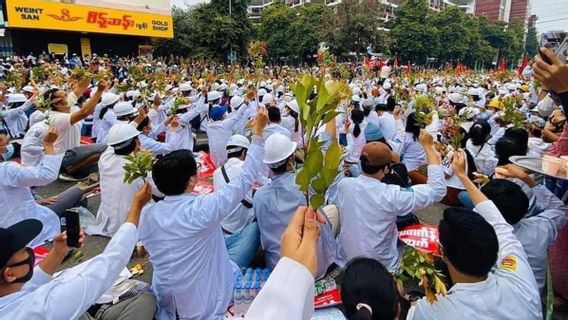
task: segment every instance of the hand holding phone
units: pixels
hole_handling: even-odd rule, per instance
[[[71,248],[79,248],[80,246],[79,237],[80,239],[80,223],[79,214],[76,210],[68,209],[65,213],[66,230],[67,238],[67,246]]]

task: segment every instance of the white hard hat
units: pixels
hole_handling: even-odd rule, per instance
[[[294,100],[294,95],[291,93],[286,93],[282,96],[281,100],[284,102],[289,102],[293,100]]]
[[[191,84],[187,82],[183,83],[179,86],[180,91],[184,92],[189,91],[192,89]]]
[[[389,83],[391,82],[385,82],[382,87],[384,90],[388,90],[392,88],[391,84]]]
[[[116,116],[120,117],[136,113],[138,110],[132,106],[133,105],[129,102],[118,102],[118,103],[114,105],[113,110]]]
[[[119,96],[113,93],[109,92],[106,93],[102,95],[102,103],[104,106],[108,106],[113,104],[117,102],[119,100]]]
[[[479,90],[475,88],[469,88],[467,94],[470,96],[479,96],[480,94]]]
[[[259,98],[261,96],[263,96],[267,94],[267,91],[263,88],[262,88],[258,90],[258,94]]]
[[[427,87],[426,84],[421,83],[415,86],[416,90],[416,91],[424,93],[427,91]]]
[[[239,147],[249,149],[250,145],[249,139],[242,135],[236,134],[232,136],[231,136],[226,146],[228,150],[227,149],[227,153],[232,153],[237,151],[239,150],[232,150],[228,147]]]
[[[230,104],[231,108],[236,109],[237,109],[242,105],[245,100],[245,99],[239,96],[235,96],[230,100]]]
[[[218,91],[223,91],[227,90],[228,87],[227,84],[223,83],[218,86]]]
[[[266,105],[273,101],[274,100],[274,96],[271,94],[267,93],[267,94],[263,96],[263,98],[261,102],[262,104]]]
[[[436,93],[438,94],[442,94],[445,90],[444,88],[440,86],[435,86],[437,87],[434,87]]]
[[[274,133],[266,140],[265,145],[265,153],[263,159],[263,163],[267,164],[270,167],[274,168],[279,166],[283,164],[282,162],[289,158],[295,151],[297,146],[297,142],[292,142],[291,139],[284,135],[279,133]]]
[[[218,99],[222,98],[222,93],[218,91],[212,91],[207,93],[207,99],[209,102],[214,101]]]
[[[18,103],[22,103],[27,101],[27,100],[26,96],[22,94],[17,93],[15,94],[10,94],[8,98],[8,104]]]
[[[290,109],[298,114],[300,113],[299,106],[297,100],[293,99],[295,100],[288,101],[290,102],[285,102],[285,105]]]
[[[361,97],[358,95],[353,95],[352,97],[352,101],[355,102],[359,102],[361,101]]]
[[[261,81],[259,85],[259,87],[264,88],[262,87],[266,87],[266,82],[265,81]]]
[[[34,89],[33,87],[28,85],[29,86],[24,86],[22,90],[24,92],[30,93],[34,93]]]
[[[448,97],[449,100],[454,103],[461,103],[463,100],[463,98],[461,94],[456,92],[452,92]]]
[[[365,107],[373,107],[373,99],[371,98],[367,98],[362,101],[362,106]]]
[[[124,142],[126,142],[138,136],[140,133],[133,125],[125,122],[119,122],[111,127],[109,131],[107,142],[109,146],[116,146]]]
[[[358,87],[354,87],[352,91],[353,93],[353,95],[361,95],[361,89]]]

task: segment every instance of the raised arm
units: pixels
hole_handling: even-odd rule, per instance
[[[102,79],[97,86],[97,90],[93,96],[77,111],[72,113],[70,119],[70,124],[72,125],[86,118],[91,114],[92,114],[105,89],[106,89],[107,83]]]

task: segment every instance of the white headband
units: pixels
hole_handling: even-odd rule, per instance
[[[371,307],[368,304],[360,303],[356,305],[356,307],[357,311],[358,311],[363,308],[367,309],[372,317],[372,315],[373,312]]]

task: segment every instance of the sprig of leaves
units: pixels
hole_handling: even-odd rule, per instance
[[[433,257],[431,254],[424,253],[408,245],[403,251],[402,258],[397,271],[395,273],[395,278],[399,285],[403,286],[409,281],[414,279],[419,281],[419,285],[423,288],[427,301],[432,304],[437,301],[437,295],[447,295],[447,289],[443,280],[444,276],[440,271],[435,269]]]
[[[149,151],[143,150],[137,153],[132,153],[125,157],[127,161],[124,165],[123,168],[125,171],[123,182],[129,184],[139,178],[145,179],[149,173],[152,169],[154,161],[153,155]]]
[[[512,124],[516,128],[522,128],[525,118],[524,114],[516,107],[520,104],[521,100],[516,97],[509,96],[502,99],[503,107],[503,114],[501,120],[506,124]]]

